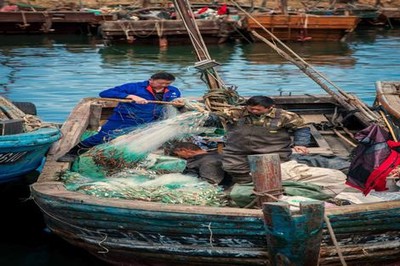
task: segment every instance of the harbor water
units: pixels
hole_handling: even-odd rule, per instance
[[[46,121],[62,123],[79,100],[84,97],[96,97],[100,91],[123,83],[146,80],[153,72],[166,71],[173,73],[177,78],[174,85],[180,88],[184,97],[202,96],[206,90],[206,86],[201,80],[201,76],[194,67],[196,57],[190,46],[171,46],[164,50],[156,46],[141,46],[133,44],[118,44],[106,46],[99,40],[89,36],[69,36],[34,35],[30,36],[1,36],[0,41],[0,94],[14,101],[32,102],[36,105],[39,117]],[[345,42],[309,42],[288,44],[294,51],[345,91],[355,94],[370,105],[375,97],[375,81],[400,80],[400,29],[371,28],[358,30],[350,34]],[[50,233],[46,228],[40,212],[29,198],[29,188],[26,184],[34,180],[36,176],[32,176],[20,184],[6,184],[0,186],[1,211],[0,265],[105,265],[81,250],[71,246]],[[217,69],[221,77],[228,85],[236,86],[239,93],[244,96],[253,95],[277,95],[320,94],[325,93],[320,87],[293,65],[283,59],[263,43],[249,44],[235,43],[209,46],[211,57],[221,64]]]

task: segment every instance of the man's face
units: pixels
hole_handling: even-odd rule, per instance
[[[149,85],[156,91],[161,91],[166,87],[170,85],[173,81],[169,80],[159,79],[150,79],[149,81]]]
[[[269,112],[272,108],[272,106],[268,107],[266,107],[259,105],[255,105],[257,106],[246,106],[247,110],[251,113],[257,115],[261,115]]]
[[[193,155],[193,151],[188,149],[182,148],[183,149],[178,149],[173,152],[175,153],[177,157],[185,159],[191,158]]]

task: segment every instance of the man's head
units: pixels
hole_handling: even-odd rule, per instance
[[[246,109],[251,113],[256,115],[260,115],[264,114],[268,112],[274,107],[274,100],[266,96],[254,96],[250,98],[249,98],[246,103]]]
[[[168,152],[170,156],[174,156],[185,159],[188,159],[200,154],[206,153],[206,151],[202,150],[200,147],[195,144],[191,142],[177,142],[170,147]]]
[[[160,91],[171,84],[175,79],[175,78],[172,74],[165,72],[159,72],[152,75],[149,80],[149,85],[156,91]]]

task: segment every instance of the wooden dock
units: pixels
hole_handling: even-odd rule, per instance
[[[41,33],[49,33],[51,32],[58,33],[91,32],[95,28],[105,21],[113,20],[113,15],[97,15],[91,12],[73,11],[16,11],[14,12],[0,12],[0,34]]]
[[[183,24],[182,20],[140,20],[136,21],[128,20],[118,20],[116,21],[107,21],[102,24],[101,29],[101,34],[105,40],[114,41],[122,40],[129,42],[141,42],[145,41],[149,42],[161,40],[171,43],[178,42],[176,43],[189,42],[188,34]],[[235,29],[234,26],[234,22],[223,21],[216,19],[211,20],[201,19],[197,19],[196,22],[205,40],[208,42],[214,41],[216,43],[221,43],[228,39]]]

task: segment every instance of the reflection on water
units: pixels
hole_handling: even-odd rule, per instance
[[[290,48],[297,54],[301,56],[304,60],[313,65],[340,65],[341,68],[352,67],[356,63],[356,59],[352,55],[353,51],[347,43],[341,42],[317,42],[303,43],[297,42],[289,44]],[[243,54],[246,60],[252,63],[261,64],[286,64],[286,60],[279,55],[271,48],[263,43],[256,43],[254,44],[243,46]]]
[[[206,90],[205,84],[200,80],[200,75],[193,66],[196,57],[191,47],[187,45],[177,46],[170,46],[165,51],[156,46],[151,46],[120,44],[106,47],[101,41],[90,37],[73,36],[9,36],[0,40],[0,93],[16,101],[31,101],[37,105],[39,114],[44,120],[62,122],[78,101],[83,97],[97,96],[100,91],[126,82],[146,80],[155,71],[166,70],[176,75],[177,79],[175,83],[182,91],[185,96],[201,96]],[[368,29],[352,33],[345,43],[335,42],[319,43],[311,42],[287,44],[298,54],[346,91],[355,93],[371,104],[374,97],[375,85],[376,80],[389,80],[398,79],[397,71],[400,60],[399,46],[400,29],[387,30],[383,29]],[[281,92],[285,94],[324,93],[322,89],[306,76],[296,67],[282,59],[265,44],[226,44],[209,46],[211,56],[222,65],[217,69],[226,83],[236,85],[240,94],[244,95],[265,94],[277,94]]]

